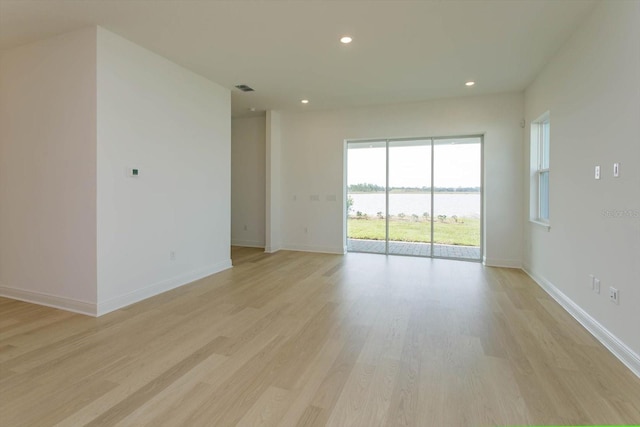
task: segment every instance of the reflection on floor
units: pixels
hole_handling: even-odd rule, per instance
[[[480,248],[478,247],[451,245],[433,244],[434,257],[455,258],[473,260],[477,261],[480,260]],[[424,256],[428,257],[431,256],[431,245],[426,243],[401,242],[395,241],[389,241],[389,253],[396,255]],[[385,242],[376,240],[347,239],[348,252],[358,252],[385,253]]]

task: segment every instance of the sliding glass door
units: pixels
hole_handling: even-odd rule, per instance
[[[426,138],[347,142],[347,247],[349,251],[401,255],[435,257],[476,260],[481,260],[481,221],[482,201],[481,192],[482,136],[452,138]]]
[[[445,138],[433,140],[434,172],[434,181],[433,226],[433,256],[440,257],[480,260],[481,220],[481,171],[482,153],[481,137],[473,138]]]
[[[388,254],[407,255],[431,256],[431,140],[399,140],[388,142],[388,157],[389,161],[388,174],[389,179],[388,188],[389,211],[388,215],[389,239]]]
[[[387,146],[385,141],[372,141],[370,142],[353,142],[348,145],[347,168],[348,172],[347,198],[348,251],[379,253],[387,254],[387,232],[385,219],[387,210],[386,193]]]

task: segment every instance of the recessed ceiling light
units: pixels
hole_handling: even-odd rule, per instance
[[[252,112],[255,112],[256,110],[256,108],[254,107],[250,107],[248,110]]]
[[[307,99],[302,99],[301,102],[303,104],[308,104],[309,102],[309,100]]]
[[[352,42],[352,37],[348,36],[344,35],[346,36],[344,36],[340,38],[340,42],[344,44],[348,44]]]
[[[475,82],[473,81],[468,81],[464,84],[469,87],[476,85],[475,84]]]

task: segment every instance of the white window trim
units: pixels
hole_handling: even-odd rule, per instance
[[[529,222],[538,226],[540,226],[544,228],[548,231],[552,228],[548,222],[543,222],[539,220],[533,219],[529,219]]]

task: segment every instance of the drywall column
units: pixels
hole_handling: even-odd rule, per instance
[[[267,111],[266,117],[266,201],[265,252],[270,253],[277,252],[281,247],[281,145],[281,134],[280,113],[275,111]]]
[[[0,58],[0,288],[1,295],[97,316],[230,267],[230,91],[106,30],[94,27],[4,51]]]
[[[231,267],[230,253],[231,123],[229,90],[187,70],[109,31],[99,28],[97,40],[97,246],[98,314],[102,314]],[[133,167],[140,173],[134,177],[127,171]]]
[[[96,28],[77,31],[4,51],[0,63],[0,295],[88,314],[95,314],[96,294],[96,56]]]

